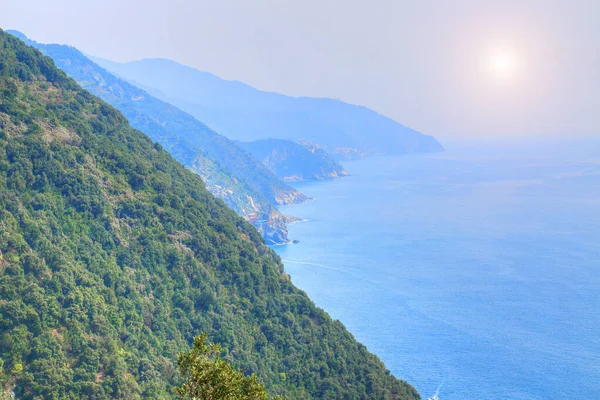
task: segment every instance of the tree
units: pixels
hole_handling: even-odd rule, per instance
[[[234,369],[233,366],[219,356],[223,352],[220,345],[207,342],[207,334],[204,333],[194,338],[193,348],[187,352],[179,354],[178,361],[180,372],[185,381],[181,387],[175,389],[176,393],[180,399],[205,400],[268,400],[269,396],[264,386],[259,383],[255,375],[247,377],[239,370]],[[282,396],[276,398],[282,400]]]

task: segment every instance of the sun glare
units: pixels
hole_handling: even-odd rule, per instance
[[[516,74],[517,66],[517,59],[515,53],[509,49],[497,49],[492,51],[488,59],[488,67],[494,79],[505,81],[512,80]]]
[[[513,60],[511,56],[507,54],[497,54],[492,57],[491,61],[492,63],[492,67],[495,72],[502,73],[509,73],[513,66]]]

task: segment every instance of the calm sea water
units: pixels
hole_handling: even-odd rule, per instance
[[[296,185],[306,194],[316,198],[315,202],[283,208],[283,212],[309,220],[290,227],[290,236],[302,243],[276,248],[295,284],[308,293],[315,303],[343,322],[355,337],[381,358],[395,375],[412,383],[425,399],[437,392],[441,400],[494,399],[594,399],[600,397],[600,146],[596,143],[488,143],[478,148],[457,147],[444,153],[423,156],[379,157],[344,164],[353,177],[335,181]]]

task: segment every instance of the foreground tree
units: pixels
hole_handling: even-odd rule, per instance
[[[258,383],[255,375],[248,377],[219,356],[223,352],[220,345],[207,342],[207,334],[203,333],[202,335],[195,337],[193,347],[190,351],[180,354],[178,360],[180,372],[185,381],[181,387],[175,389],[176,393],[180,399],[205,400],[268,400],[269,396],[264,386]],[[283,400],[282,396],[275,399]]]

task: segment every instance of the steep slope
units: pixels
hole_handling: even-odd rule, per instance
[[[348,175],[342,166],[328,154],[316,145],[308,143],[298,143],[287,140],[275,139],[267,139],[250,142],[237,142],[239,146],[250,152],[255,158],[259,160],[278,177],[286,181],[319,180],[333,179]]]
[[[29,40],[21,33],[14,31],[8,31],[54,59],[56,64],[83,87],[117,108],[128,118],[133,127],[142,131],[160,144],[185,166],[200,174],[211,192],[224,200],[230,207],[243,216],[257,214],[269,223],[259,227],[269,243],[274,244],[287,242],[287,230],[283,218],[273,205],[298,203],[306,200],[306,196],[283,183],[259,162],[222,135],[216,133],[190,115],[164,102],[149,95],[142,90],[114,76],[90,60],[77,50],[71,47],[62,45],[45,45]]]
[[[4,391],[14,390],[18,399],[173,398],[171,387],[179,381],[173,365],[177,352],[187,348],[194,335],[204,331],[228,350],[227,358],[247,372],[256,372],[272,393],[282,393],[296,399],[419,399],[413,387],[392,377],[381,362],[354,339],[339,322],[333,320],[290,283],[279,258],[265,244],[256,230],[206,190],[201,178],[186,169],[140,131],[132,129],[123,114],[81,88],[38,51],[0,30],[0,356],[0,382]]]
[[[270,138],[286,139],[298,142],[306,141],[317,144],[338,158],[355,158],[374,153],[409,153],[442,151],[442,146],[432,137],[421,134],[365,107],[356,106],[332,99],[301,97],[297,98],[261,91],[239,82],[227,81],[209,73],[196,70],[166,59],[148,59],[124,64],[95,59],[102,66],[124,78],[151,90],[153,94],[190,113],[231,139],[246,141]]]

